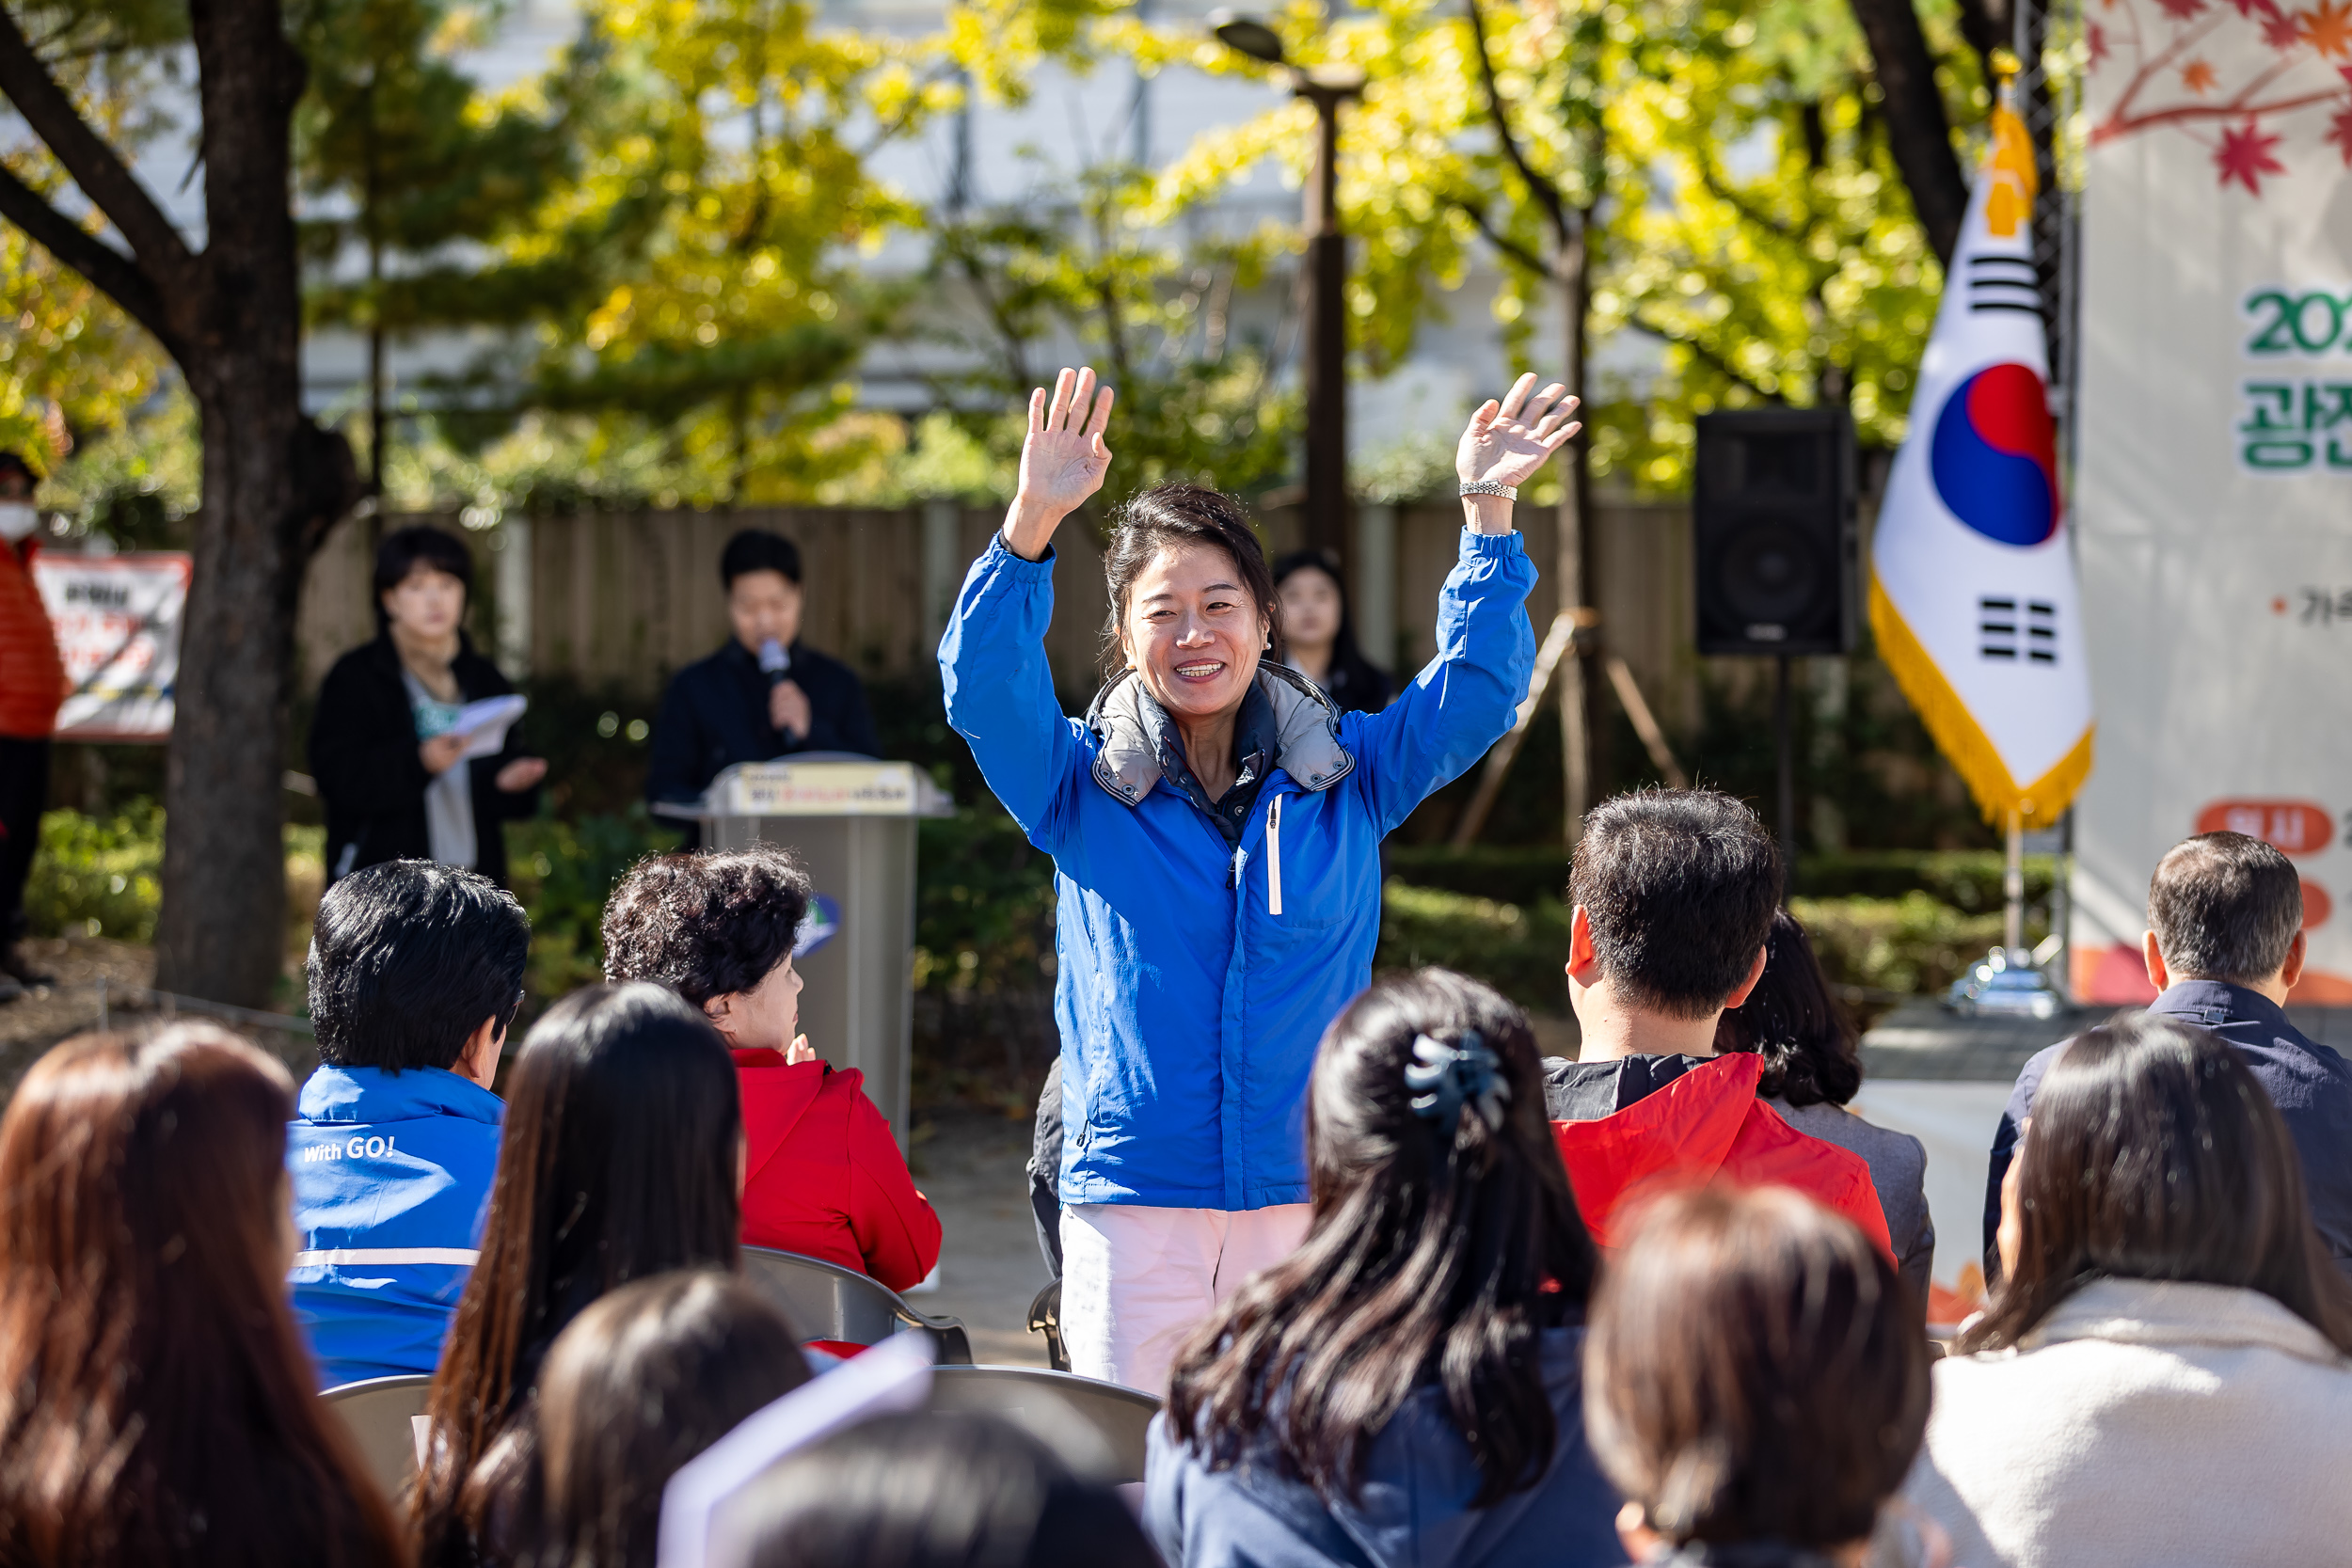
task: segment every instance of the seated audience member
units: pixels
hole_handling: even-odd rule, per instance
[[[1934,1370],[1934,1413],[1906,1495],[1952,1536],[1955,1561],[1975,1568],[2119,1568],[2153,1563],[2313,1563],[2344,1560],[2352,1526],[2352,1303],[2311,1223],[2300,1164],[2287,1127],[2238,1048],[2173,1018],[2142,1012],[2075,1037],[2048,1068],[2005,1184],[1998,1243],[2003,1273],[1990,1304]]]
[[[337,881],[321,900],[309,958],[310,1004],[322,1064],[303,1085],[287,1148],[299,1247],[290,1277],[297,1320],[306,1327],[322,1388],[383,1376],[432,1372],[471,1264],[496,1164],[502,1102],[490,1090],[508,1026],[519,1004],[531,936],[518,903],[485,877],[429,862],[406,861],[372,865]]]
[[[698,1270],[675,1272],[616,1289],[581,1313],[553,1342],[540,1380],[536,1475],[521,1560],[539,1565],[594,1564],[596,1568],[654,1568],[663,1487],[675,1472],[749,1416],[809,1380],[809,1369],[783,1315],[749,1284],[724,1273]]]
[[[1671,1195],[1641,1212],[1598,1291],[1586,1354],[1586,1419],[1599,1465],[1629,1500],[1618,1521],[1627,1553],[1650,1568],[1729,1565],[1751,1568],[1859,1568],[1880,1515],[1918,1452],[1929,1412],[1928,1349],[1892,1265],[1853,1226],[1793,1191],[1713,1188]]]
[[[874,1417],[779,1462],[740,1503],[729,1506],[727,1535],[748,1547],[734,1561],[741,1568],[1160,1568],[1126,1504],[1110,1489],[1080,1481],[1036,1438],[1002,1418],[977,1414],[913,1412]]]
[[[801,976],[793,970],[793,946],[813,895],[807,878],[787,850],[765,845],[739,851],[665,855],[643,860],[623,879],[607,906],[602,927],[607,978],[661,983],[705,1012],[731,1049],[740,1081],[747,1146],[742,1239],[746,1243],[816,1257],[868,1275],[895,1291],[920,1283],[938,1259],[943,1235],[938,1216],[914,1183],[887,1122],[864,1092],[862,1072],[831,1069],[797,1034]]]
[[[702,1017],[659,986],[590,986],[560,1001],[532,1029],[516,1058],[509,1086],[508,1117],[477,1264],[464,1291],[428,1402],[431,1442],[409,1507],[421,1561],[432,1565],[509,1560],[527,1520],[536,1437],[534,1400],[543,1364],[554,1338],[595,1302],[622,1284],[675,1269],[737,1266],[741,1124],[734,1075],[722,1042]]]
[[[1579,1060],[1546,1059],[1547,1100],[1585,1224],[1603,1246],[1614,1245],[1614,1215],[1620,1202],[1634,1193],[1723,1179],[1740,1186],[1777,1184],[1796,1187],[1852,1219],[1892,1258],[1885,1220],[1865,1158],[1795,1130],[1756,1098],[1764,1062],[1755,1054],[1715,1055],[1718,1018],[1744,1002],[1765,969],[1767,939],[1781,895],[1782,870],[1775,844],[1747,806],[1709,790],[1643,790],[1608,800],[1587,815],[1573,858],[1568,985],[1582,1037]]]
[[[292,1249],[284,1149],[294,1085],[277,1062],[215,1027],[183,1024],[144,1039],[87,1035],[57,1046],[30,1069],[0,1126],[0,1562],[101,1568],[220,1563],[250,1568],[387,1568],[408,1560],[392,1516],[342,1428],[314,1396],[311,1370],[282,1284]]]
[[[1861,1155],[1867,1164],[1901,1275],[1922,1312],[1928,1304],[1935,1235],[1924,1189],[1925,1148],[1917,1138],[1875,1125],[1847,1108],[1863,1082],[1855,1031],[1834,998],[1804,928],[1785,909],[1773,911],[1763,975],[1742,1004],[1723,1012],[1716,1028],[1717,1053],[1756,1053],[1764,1060],[1756,1096],[1794,1130]]]
[[[1598,1266],[1545,1120],[1537,1051],[1524,1014],[1485,986],[1439,969],[1375,981],[1325,1033],[1310,1082],[1307,1109],[1311,1219],[1307,1239],[1289,1259],[1249,1278],[1180,1353],[1166,1408],[1150,1429],[1145,1525],[1170,1568],[1319,1563],[1581,1564],[1622,1561],[1613,1526],[1618,1500],[1596,1470],[1581,1432],[1580,1367],[1584,1305]]]
[[[2303,885],[2291,861],[2276,847],[2243,834],[2224,832],[2192,836],[2167,853],[2152,877],[2142,953],[2150,980],[2161,992],[2148,1010],[2213,1030],[2235,1048],[2281,1114],[2300,1157],[2312,1218],[2338,1268],[2352,1273],[2352,1067],[2335,1051],[2307,1038],[2288,1020],[2282,1006],[2305,967]],[[1995,1134],[1988,1180],[1983,1243],[1991,1274],[2004,1178],[2042,1082],[2063,1045],[2037,1054],[2023,1068]]]

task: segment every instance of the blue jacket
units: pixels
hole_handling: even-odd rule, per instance
[[[1598,1470],[1582,1433],[1581,1362],[1582,1328],[1545,1330],[1541,1364],[1559,1426],[1553,1464],[1542,1481],[1481,1511],[1470,1507],[1483,1479],[1435,1384],[1418,1389],[1374,1440],[1359,1497],[1327,1503],[1302,1481],[1286,1477],[1272,1445],[1228,1469],[1213,1471],[1197,1452],[1172,1439],[1163,1414],[1150,1427],[1144,1510],[1145,1529],[1170,1568],[1509,1568],[1531,1563],[1581,1568],[1627,1560],[1614,1527],[1621,1499]]]
[[[289,1277],[295,1312],[310,1340],[324,1388],[372,1378],[434,1371],[455,1307],[473,1263],[498,1156],[502,1103],[496,1095],[450,1071],[321,1066],[304,1085],[286,1150],[301,1246]]]
[[[1258,679],[1275,700],[1283,745],[1234,847],[1180,788],[1160,788],[1148,740],[1119,720],[1137,683],[1114,680],[1087,721],[1066,718],[1056,698],[1041,642],[1053,612],[1052,561],[1025,562],[995,539],[967,575],[940,653],[948,720],[970,745],[994,795],[1057,867],[1057,1020],[1061,1039],[1065,1126],[1059,1178],[1060,1201],[1244,1211],[1307,1200],[1303,1097],[1323,1030],[1368,980],[1381,917],[1379,844],[1423,799],[1468,768],[1509,728],[1532,673],[1534,637],[1522,605],[1535,576],[1518,535],[1466,532],[1438,605],[1437,657],[1384,711],[1341,715],[1303,678],[1266,665]]]
[[[2186,980],[2171,985],[2149,1006],[2149,1012],[2206,1028],[2231,1043],[2277,1106],[2297,1148],[2314,1225],[2340,1270],[2352,1274],[2352,1067],[2337,1051],[2306,1038],[2289,1021],[2283,1010],[2257,992],[2220,981]],[[2021,1071],[1995,1133],[1989,1169],[1983,1235],[1986,1257],[1994,1256],[2002,1184],[2041,1082],[2064,1047],[2063,1041],[2034,1055]]]

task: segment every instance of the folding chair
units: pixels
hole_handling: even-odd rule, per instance
[[[1057,1453],[1076,1473],[1107,1485],[1142,1481],[1149,1426],[1161,1402],[1150,1395],[1116,1384],[1029,1367],[990,1366],[941,1366],[934,1370],[927,1408],[936,1411],[982,1412],[1004,1418],[1024,1428]]]
[[[744,1276],[780,1307],[803,1339],[863,1347],[878,1344],[897,1333],[920,1332],[930,1334],[940,1364],[968,1366],[973,1362],[968,1334],[960,1319],[918,1313],[891,1290],[868,1276],[826,1260],[771,1249],[746,1246],[741,1249]]]
[[[418,1470],[413,1418],[425,1413],[430,1376],[410,1374],[366,1380],[327,1389],[319,1397],[351,1434],[370,1473],[388,1498],[397,1499]]]

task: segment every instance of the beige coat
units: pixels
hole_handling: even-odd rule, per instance
[[[1934,1368],[1934,1405],[1925,1445],[1904,1495],[1952,1536],[1952,1568],[2153,1568],[2162,1565],[2304,1565],[2352,1562],[2352,1367],[2312,1327],[2270,1298],[2250,1291],[2195,1284],[2106,1279],[2083,1288],[2053,1312],[2021,1350],[1944,1360]]]

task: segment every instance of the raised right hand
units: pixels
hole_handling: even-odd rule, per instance
[[[1021,458],[1019,486],[1003,531],[1008,547],[1026,560],[1041,559],[1059,522],[1100,489],[1112,454],[1103,440],[1115,394],[1110,388],[1096,388],[1096,376],[1090,368],[1061,370],[1050,398],[1044,388],[1034,388],[1028,407],[1028,429]]]

